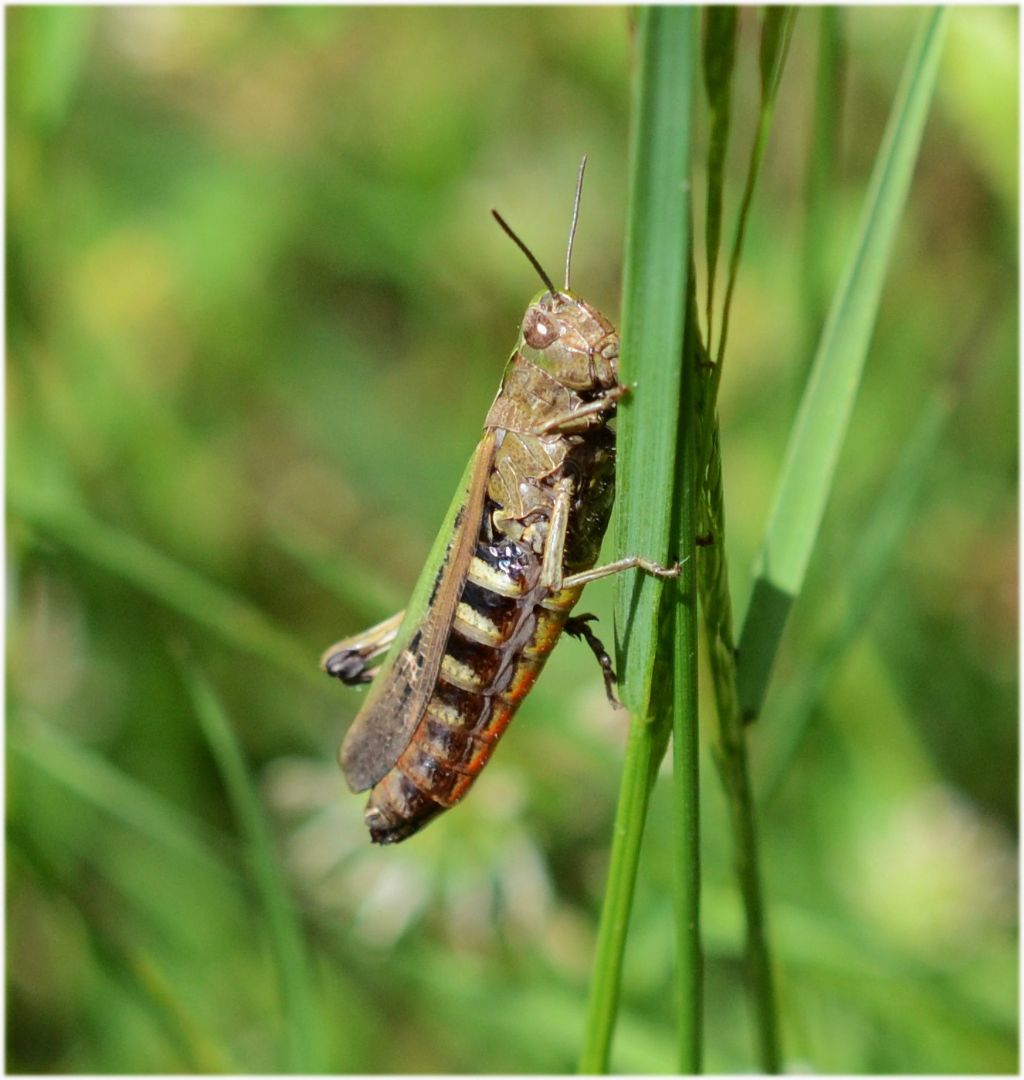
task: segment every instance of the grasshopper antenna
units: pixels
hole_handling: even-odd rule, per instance
[[[558,295],[558,291],[548,275],[530,250],[495,209],[491,210],[492,215],[505,232],[516,244],[526,256],[553,297]]]
[[[565,262],[565,291],[568,292],[570,287],[570,276],[571,260],[580,204],[584,173],[587,161],[587,155],[583,154],[579,168],[570,229]]]

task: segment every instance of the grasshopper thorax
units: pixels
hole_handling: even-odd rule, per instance
[[[518,350],[527,359],[570,389],[580,392],[604,390],[616,385],[619,339],[617,331],[604,315],[585,301],[566,291],[546,291],[539,294],[531,301],[523,319]]]

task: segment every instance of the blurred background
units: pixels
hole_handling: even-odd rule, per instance
[[[576,289],[617,320],[630,82],[630,20],[621,8],[49,8],[7,10],[7,1069],[25,1072],[561,1072],[575,1069],[626,729],[584,647],[562,645],[468,801],[399,848],[371,848],[334,751],[362,698],[316,671],[320,649],[403,606],[490,403],[536,276],[488,215],[495,205],[555,275],[561,264],[579,155],[591,155],[573,264]],[[766,711],[750,735],[789,1067],[822,1072],[1015,1072],[1017,1065],[1017,11],[954,8],[939,83],[856,410],[806,590],[795,609]],[[732,589],[742,611],[786,440],[826,304],[843,263],[919,11],[863,8],[799,13],[739,278],[721,404]],[[613,1063],[619,1071],[673,1072],[669,776],[655,793],[635,907]],[[740,963],[741,923],[719,783],[710,760],[702,762],[708,1070],[742,1072],[754,1062]],[[734,219],[756,115],[758,22],[752,9],[742,16],[725,237]],[[236,792],[254,783],[273,841],[261,854]],[[706,123],[701,96],[694,167],[699,267]],[[837,48],[837,80],[825,97],[815,83],[822,31]],[[832,150],[811,139],[816,100],[836,109]],[[596,584],[585,601],[610,631],[611,585]],[[825,163],[828,181],[809,214],[809,171]],[[301,934],[278,903],[282,888],[292,897]]]

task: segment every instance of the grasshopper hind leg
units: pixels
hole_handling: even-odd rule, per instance
[[[333,651],[328,650],[321,662],[322,669],[330,676],[338,679],[347,685],[352,686],[364,685],[372,682],[377,669],[370,669],[367,660],[355,650],[339,648]]]
[[[595,656],[601,668],[608,700],[616,708],[620,708],[621,704],[615,694],[614,689],[617,684],[617,677],[612,665],[611,659],[604,645],[587,624],[598,618],[592,613],[568,617],[564,626],[565,632],[576,639],[585,641]]]
[[[371,682],[379,669],[369,667],[372,661],[387,652],[398,633],[405,611],[400,611],[382,622],[356,635],[343,639],[328,647],[321,656],[320,665],[323,671],[350,686],[363,685]]]

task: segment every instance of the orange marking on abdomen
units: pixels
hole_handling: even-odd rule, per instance
[[[448,655],[455,654],[461,662],[472,662],[477,676],[484,685],[479,689],[471,689],[440,679],[408,746],[398,759],[396,768],[405,778],[404,788],[412,787],[443,808],[451,807],[465,796],[489,760],[497,744],[527,694],[533,686],[564,629],[564,623],[581,590],[561,590],[536,607],[530,617],[535,621],[529,639],[519,647],[514,658],[509,657],[510,644],[489,647],[464,641],[454,633],[447,642]],[[504,651],[509,676],[496,677],[497,662]],[[504,687],[498,692],[488,684],[495,680]]]

